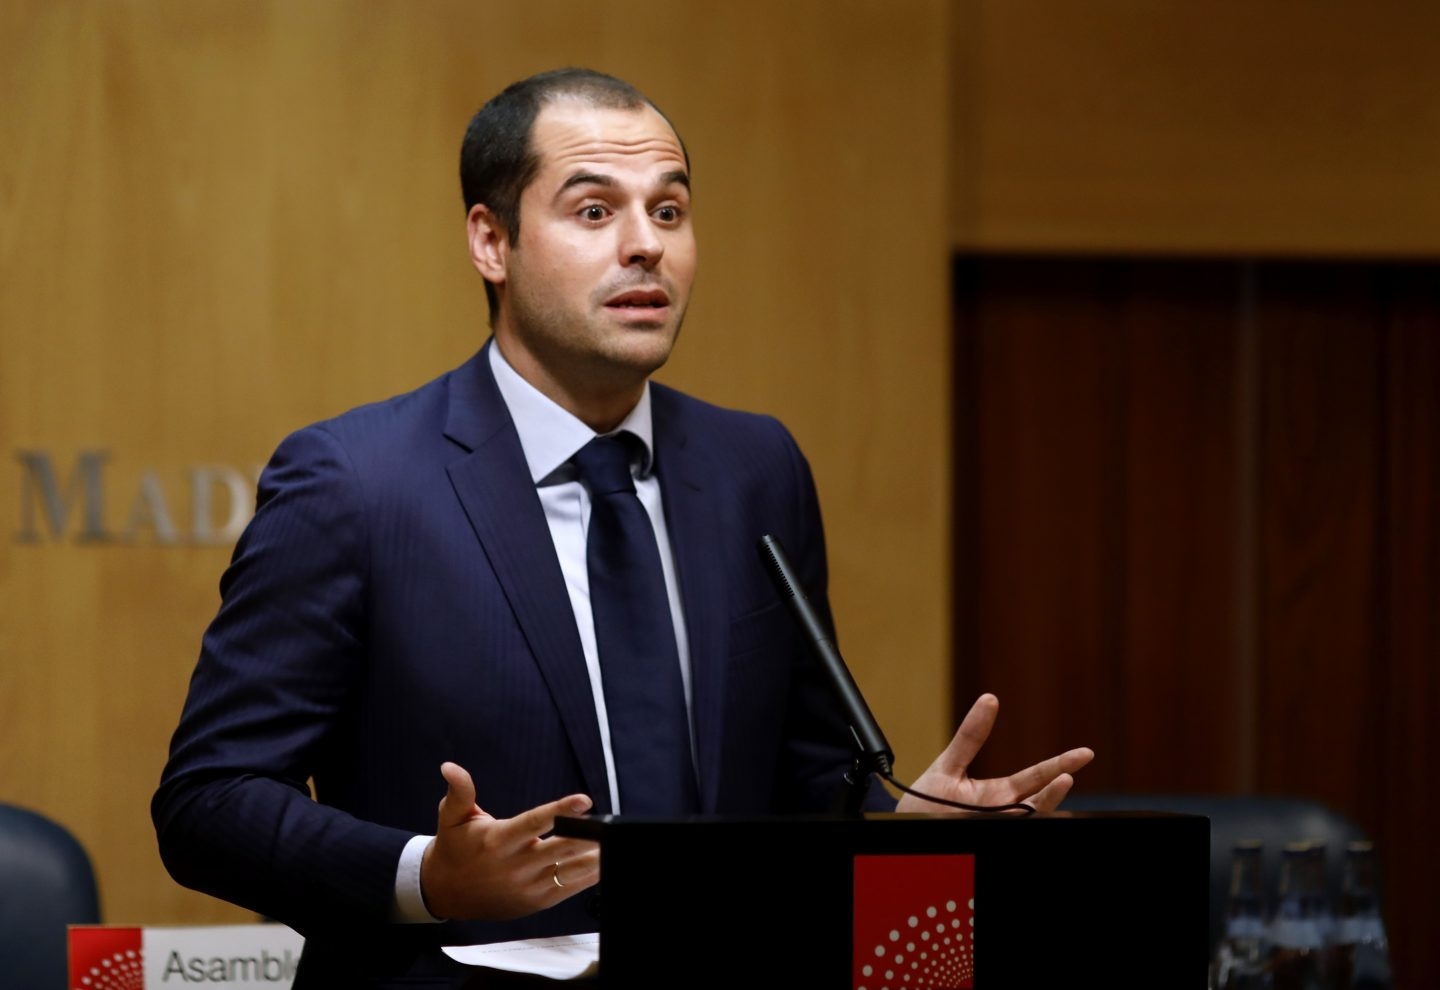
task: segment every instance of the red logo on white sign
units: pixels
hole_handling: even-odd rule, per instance
[[[141,928],[93,927],[74,927],[69,932],[69,984],[72,990],[144,990],[144,979]]]

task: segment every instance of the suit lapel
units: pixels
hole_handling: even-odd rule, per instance
[[[469,451],[447,466],[451,482],[504,592],[553,697],[597,812],[609,812],[609,788],[595,706],[570,600],[543,511],[533,486],[518,436],[489,369],[488,346],[452,376],[446,436]]]
[[[724,700],[727,601],[722,571],[726,557],[717,528],[720,516],[714,503],[716,493],[698,445],[690,443],[680,405],[661,388],[652,387],[656,452],[655,469],[660,479],[668,533],[676,565],[684,611],[690,657],[692,701],[702,812],[714,812],[718,796]]]

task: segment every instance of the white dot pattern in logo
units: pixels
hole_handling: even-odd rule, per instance
[[[924,910],[905,919],[902,927],[917,931],[915,937],[900,945],[900,928],[890,929],[887,942],[874,946],[876,960],[888,960],[883,969],[868,964],[862,967],[861,974],[867,982],[858,986],[856,990],[947,990],[972,985],[974,965],[973,947],[974,899],[970,898],[964,909],[953,899],[941,905],[927,905]]]
[[[77,975],[72,990],[144,990],[144,975],[141,954],[131,949],[121,952],[116,952],[90,966],[86,972]]]

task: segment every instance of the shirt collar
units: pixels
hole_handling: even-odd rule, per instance
[[[574,468],[568,461],[597,434],[589,426],[546,396],[527,381],[506,361],[493,339],[488,349],[490,365],[498,388],[516,427],[532,480],[536,485],[574,479]],[[640,473],[643,478],[651,472],[653,463],[653,430],[649,382],[647,381],[638,402],[614,432],[629,431],[642,441],[644,455]]]

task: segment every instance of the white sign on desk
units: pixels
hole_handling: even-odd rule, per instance
[[[286,990],[292,985],[304,938],[290,928],[277,924],[204,926],[72,926],[69,930],[69,986],[74,990],[154,990],[202,985],[237,990]]]

